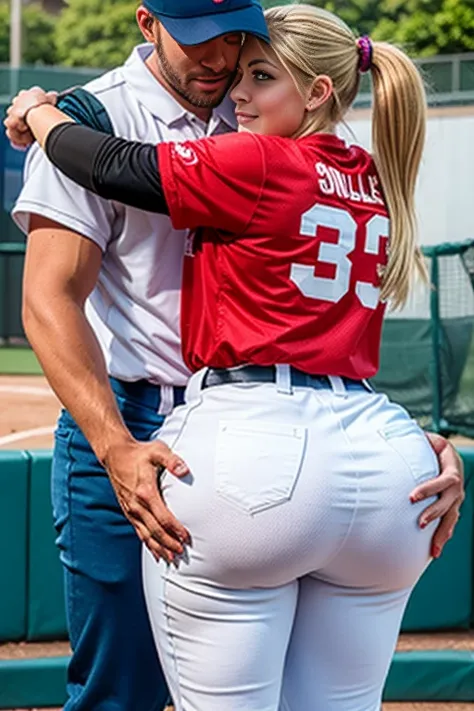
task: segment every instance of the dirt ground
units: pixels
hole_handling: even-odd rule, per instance
[[[0,376],[0,449],[28,449],[51,448],[53,443],[53,431],[60,407],[59,402],[47,383],[45,378],[41,376]]]
[[[397,645],[397,651],[409,651],[445,649],[474,652],[474,630],[470,631],[457,631],[426,634],[419,633],[407,634],[402,634]],[[64,656],[70,653],[69,643],[63,642],[8,643],[0,644],[0,659],[21,659],[51,656]]]
[[[438,703],[429,702],[431,703],[387,703],[383,705],[383,711],[472,711],[474,704],[466,703],[453,704],[444,702]]]
[[[10,376],[0,375],[0,449],[26,449],[51,448],[53,444],[53,431],[60,408],[60,404],[43,376]],[[474,441],[461,437],[455,437],[452,441],[456,444],[464,446],[474,445]]]

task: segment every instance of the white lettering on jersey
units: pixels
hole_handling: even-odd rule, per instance
[[[332,278],[315,276],[315,265],[292,263],[290,271],[290,278],[304,295],[309,298],[338,303],[350,290],[352,263],[350,256],[356,245],[357,224],[351,215],[345,210],[325,205],[316,204],[302,215],[300,234],[312,238],[317,238],[318,228],[325,227],[337,232],[337,239],[336,243],[319,242],[316,260],[335,266],[335,272]],[[365,224],[364,252],[368,254],[376,255],[380,252],[382,239],[388,241],[390,224],[387,216],[375,215]],[[375,310],[379,302],[380,292],[379,285],[358,281],[355,284],[355,293],[363,307]],[[379,267],[376,275],[380,279]]]
[[[324,179],[318,181],[320,189],[323,193],[323,194],[330,195],[334,194],[335,190],[334,182],[331,174],[328,168],[323,163],[319,162],[315,165],[317,173]]]
[[[177,156],[181,158],[184,164],[190,166],[194,165],[198,163],[198,157],[196,153],[193,148],[188,145],[182,143],[176,142],[174,145],[174,150]]]
[[[333,166],[328,166],[321,162],[317,162],[315,167],[316,171],[320,177],[318,181],[321,192],[325,195],[337,195],[339,198],[367,204],[384,204],[379,188],[379,181],[376,175],[347,174],[342,172]]]
[[[374,201],[380,204],[384,204],[382,197],[378,188],[378,177],[374,175],[370,175],[368,178],[369,183],[369,187],[370,193]]]

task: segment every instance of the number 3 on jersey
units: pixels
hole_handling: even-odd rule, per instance
[[[316,238],[318,227],[325,227],[337,231],[338,238],[336,243],[320,242],[318,261],[336,266],[335,276],[332,278],[316,277],[312,266],[292,263],[290,277],[306,297],[338,303],[349,290],[352,263],[348,256],[355,250],[357,224],[348,211],[342,209],[316,204],[302,216],[300,233],[304,236]],[[367,222],[364,249],[367,254],[378,254],[380,249],[380,240],[389,235],[389,218],[376,214]],[[369,282],[357,281],[356,286],[356,295],[363,306],[370,309],[376,309],[379,299],[380,289]]]

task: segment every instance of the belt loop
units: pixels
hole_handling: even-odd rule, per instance
[[[185,392],[185,402],[189,403],[195,400],[199,400],[201,396],[202,385],[203,381],[209,370],[209,368],[205,367],[193,374],[188,382]]]
[[[293,394],[291,379],[291,367],[287,364],[280,364],[275,366],[276,374],[276,380],[277,392],[290,395]]]
[[[341,377],[328,375],[327,377],[333,391],[336,396],[341,397],[347,397],[347,390],[345,386],[344,381]]]
[[[361,381],[368,391],[372,393],[375,393],[375,389],[372,386],[368,379],[362,379],[362,381]]]
[[[166,415],[170,414],[173,408],[174,404],[174,393],[173,386],[169,385],[160,385],[160,404],[158,410],[159,415]]]

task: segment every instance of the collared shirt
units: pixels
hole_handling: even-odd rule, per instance
[[[180,296],[183,260],[187,230],[174,230],[168,217],[145,212],[102,199],[75,185],[52,166],[36,145],[30,150],[25,167],[25,184],[13,211],[13,217],[22,230],[28,232],[30,214],[38,214],[57,222],[95,242],[104,254],[97,284],[87,303],[87,315],[101,345],[110,375],[128,381],[144,379],[163,385],[185,385],[189,374],[181,356],[180,333]],[[214,111],[208,124],[181,106],[152,75],[145,63],[153,47],[146,44],[136,47],[124,65],[87,84],[85,88],[96,95],[106,107],[117,136],[145,142],[184,141],[228,132],[236,128],[232,102],[227,99]]]

